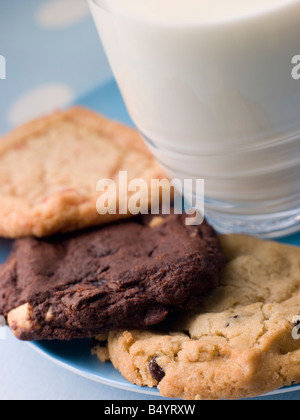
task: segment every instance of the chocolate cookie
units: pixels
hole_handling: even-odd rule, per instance
[[[170,312],[192,307],[200,302],[207,294],[219,284],[220,276],[225,264],[225,258],[216,233],[206,222],[197,227],[185,225],[185,216],[170,215],[164,218],[141,216],[124,222],[74,234],[46,239],[24,238],[16,241],[13,252],[0,271],[0,313],[6,317],[9,325],[17,337],[22,340],[63,339],[90,337],[109,331],[130,328],[140,328],[160,323]]]

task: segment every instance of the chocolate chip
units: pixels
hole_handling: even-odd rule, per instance
[[[236,315],[229,318],[230,319],[240,319],[241,317],[241,315],[237,315],[239,314]],[[229,328],[230,326],[230,322],[227,323],[225,328]]]
[[[153,378],[159,383],[162,381],[165,376],[165,373],[163,369],[156,363],[157,357],[153,357],[155,358],[152,358],[149,364],[149,370]]]
[[[300,319],[296,320],[293,322],[293,326],[294,325],[298,327],[300,324]]]

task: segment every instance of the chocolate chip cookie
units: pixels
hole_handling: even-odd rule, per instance
[[[130,330],[119,332],[111,332],[108,337],[108,344],[94,342],[93,353],[98,355],[100,360],[110,359],[127,380],[141,386],[158,387],[163,396],[187,399],[238,399],[258,396],[285,386],[300,383],[300,249],[273,242],[267,242],[241,235],[226,235],[221,237],[221,243],[228,260],[220,285],[205,300],[198,309],[181,316],[174,322],[166,322],[162,327],[145,330]]]
[[[225,258],[215,231],[205,222],[199,226],[185,226],[186,215],[172,215],[164,217],[139,216],[130,220],[83,232],[45,239],[25,238],[17,240],[9,260],[0,268],[0,314],[7,317],[8,323],[15,335],[22,340],[65,339],[92,337],[100,333],[128,328],[140,328],[161,323],[171,311],[193,307],[205,298],[209,292],[219,284],[220,276],[225,264]]]

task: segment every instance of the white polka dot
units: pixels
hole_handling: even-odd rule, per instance
[[[89,15],[89,11],[87,3],[87,0],[52,0],[42,5],[38,10],[36,16],[36,20],[38,25],[45,29],[61,29],[75,24],[84,19]]]
[[[72,91],[68,86],[57,84],[53,84],[40,87],[23,94],[9,109],[7,117],[10,124],[14,126],[18,125],[47,113],[49,113],[68,104],[74,100],[74,95]]]

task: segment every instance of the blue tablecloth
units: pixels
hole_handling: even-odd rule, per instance
[[[5,133],[14,126],[28,119],[75,101],[77,97],[112,77],[106,58],[87,8],[85,0],[2,0],[0,6],[0,55],[6,59],[6,80],[0,80],[0,134]],[[106,400],[147,400],[153,398],[108,387],[95,383],[64,370],[37,354],[25,343],[17,341],[10,332],[6,332],[6,340],[0,339],[0,400],[35,399],[46,400],[50,399],[87,400],[93,399]],[[273,397],[266,397],[263,399],[300,400],[300,391]]]

